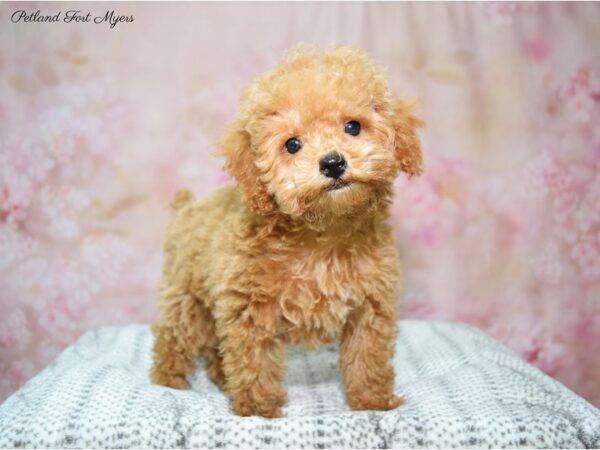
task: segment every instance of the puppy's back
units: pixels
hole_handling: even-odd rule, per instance
[[[226,239],[233,219],[244,212],[245,208],[241,200],[239,192],[232,186],[225,186],[216,190],[206,197],[200,200],[195,200],[193,194],[186,189],[178,191],[170,205],[173,212],[171,220],[166,231],[163,248],[165,257],[163,275],[167,278],[171,278],[176,275],[191,275],[194,266],[203,266],[210,265],[210,255],[215,253],[215,247]]]

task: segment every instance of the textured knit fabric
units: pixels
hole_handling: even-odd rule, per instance
[[[337,361],[337,348],[331,347],[313,353],[289,349],[286,381],[289,397],[282,419],[245,418],[233,416],[227,397],[206,377],[201,359],[190,391],[178,391],[150,384],[148,374],[151,362],[152,336],[147,326],[108,328],[86,334],[53,363],[0,406],[0,447],[179,447],[240,448],[305,447],[319,448],[340,447],[352,448],[461,447],[598,447],[600,443],[600,411],[561,385],[524,362],[480,332],[465,325],[441,322],[401,321],[395,360],[396,392],[404,398],[406,404],[391,412],[352,412],[345,404]]]

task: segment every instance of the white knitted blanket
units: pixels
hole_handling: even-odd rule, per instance
[[[286,384],[290,400],[284,410],[285,418],[270,420],[257,417],[243,418],[232,415],[227,398],[204,374],[201,360],[189,391],[178,391],[150,384],[148,374],[151,361],[152,336],[147,326],[106,328],[86,334],[55,361],[0,406],[0,447],[152,447],[271,448],[286,447],[337,448],[526,447],[600,447],[600,411],[561,385],[532,367],[474,328],[454,323],[405,320],[401,322],[396,357],[396,392],[404,398],[406,404],[391,412],[353,412],[345,405],[337,362],[337,350],[331,347],[312,353],[289,350]]]

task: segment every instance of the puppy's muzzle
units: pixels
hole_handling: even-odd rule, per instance
[[[336,152],[332,152],[327,154],[320,159],[319,164],[320,172],[327,177],[337,179],[341,177],[344,173],[348,164],[342,154]]]

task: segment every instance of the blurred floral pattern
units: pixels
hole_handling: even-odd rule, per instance
[[[300,42],[325,48],[337,44],[360,46],[387,68],[394,91],[418,101],[420,113],[427,123],[422,135],[426,156],[426,173],[418,179],[398,179],[392,215],[405,270],[400,316],[464,321],[485,330],[524,358],[595,404],[600,405],[600,29],[600,6],[596,3],[235,3],[8,3],[0,4],[0,202],[0,401],[8,396],[84,332],[103,325],[153,321],[161,266],[160,239],[168,218],[167,203],[176,189],[187,186],[201,196],[228,180],[213,152],[215,141],[234,114],[236,99],[243,84],[278,60],[283,50]],[[49,14],[76,8],[102,16],[108,8],[134,17],[134,22],[115,25],[84,23],[10,23],[11,14],[18,9]]]

